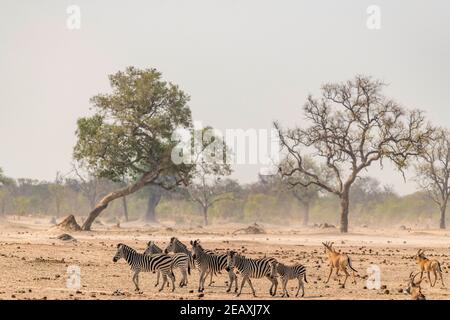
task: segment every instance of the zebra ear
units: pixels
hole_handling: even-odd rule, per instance
[[[118,245],[117,243],[117,248],[119,248],[122,244],[120,242]]]
[[[194,244],[192,240],[191,239],[190,243],[192,246]]]

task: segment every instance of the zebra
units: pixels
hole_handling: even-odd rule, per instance
[[[167,247],[165,248],[164,253],[168,254],[169,252],[178,253],[185,253],[189,258],[189,263],[192,268],[196,267],[195,266],[194,259],[192,254],[185,244],[184,244],[179,240],[175,237],[172,237]]]
[[[150,241],[147,243],[147,247],[145,251],[144,250],[144,254],[149,255],[161,253],[163,253],[163,251],[160,247],[156,245],[154,241]]]
[[[163,252],[162,249],[155,244],[154,241],[149,241],[147,244],[147,248],[144,252],[145,255],[149,255],[158,254]],[[160,272],[158,269],[157,274],[157,281],[155,285],[156,288],[159,284],[160,276]],[[169,283],[166,284],[169,286]]]
[[[304,285],[303,280],[307,283],[306,274],[306,269],[303,265],[299,264],[295,264],[290,266],[280,263],[276,261],[272,261],[270,264],[271,268],[271,276],[275,278],[278,274],[282,279],[283,293],[282,297],[290,297],[286,287],[289,280],[298,279],[298,288],[297,292],[295,296],[297,297],[301,287],[302,293],[301,297],[304,297]]]
[[[172,237],[168,245],[164,251],[165,253],[172,252],[182,252],[188,254],[190,258],[190,264],[193,268],[197,264],[197,268],[199,264],[195,261],[194,256],[184,243],[183,244],[180,240],[175,237]],[[229,279],[230,285],[226,292],[230,292],[233,281],[236,281],[236,276],[233,271],[231,274],[229,271]],[[219,254],[221,263],[222,269],[225,269],[226,265],[226,254]],[[215,273],[211,272],[210,282],[208,286],[211,286],[213,282],[212,278]],[[210,250],[204,249],[204,252],[208,254],[214,254],[216,253]],[[236,283],[235,291],[237,291],[237,281]],[[206,279],[207,274],[204,278]]]
[[[173,266],[172,264],[173,269],[179,268],[182,274],[182,278],[179,284],[180,287],[187,286],[188,282],[187,277],[188,273],[190,276],[190,269],[189,256],[184,253],[176,253],[172,255],[168,255],[173,259]],[[153,241],[149,241],[147,245],[148,246],[144,253],[150,255],[155,254],[159,254],[164,251],[156,245]],[[157,281],[155,287],[159,285],[160,273],[158,270],[157,275]],[[169,283],[166,284],[169,286]],[[167,252],[164,253],[167,254]]]
[[[245,282],[248,282],[252,290],[253,296],[256,297],[255,290],[250,279],[251,278],[261,278],[265,276],[270,280],[272,284],[269,291],[270,295],[273,296],[276,294],[278,283],[277,279],[271,275],[271,270],[270,263],[277,260],[270,257],[265,257],[257,259],[251,259],[239,254],[234,251],[227,251],[227,270],[232,270],[235,268],[241,273],[242,277],[241,285],[240,290],[237,296],[240,296]]]
[[[124,244],[120,243],[117,246],[117,252],[113,258],[113,262],[117,262],[119,259],[124,258],[130,266],[134,274],[132,279],[135,286],[135,291],[139,292],[139,279],[138,277],[140,272],[151,272],[160,271],[163,277],[163,283],[159,291],[162,291],[167,281],[167,277],[169,277],[172,283],[172,292],[176,289],[174,284],[175,278],[172,268],[173,262],[172,258],[164,254],[159,254],[147,255],[139,253],[132,248]]]
[[[199,240],[189,241],[192,246],[194,253],[193,257],[197,264],[200,271],[199,287],[198,290],[200,292],[204,291],[204,283],[208,274],[215,274],[220,273],[221,269],[226,269],[227,263],[226,255],[220,255],[210,252],[206,252],[202,247],[199,242]],[[229,285],[226,292],[229,292],[234,281],[235,283],[235,293],[237,290],[237,277],[233,270],[227,270],[229,277]]]

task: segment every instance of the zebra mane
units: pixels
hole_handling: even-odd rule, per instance
[[[119,243],[117,246],[118,248],[121,247],[127,250],[132,252],[136,252],[137,254],[137,251],[131,247],[126,245],[122,243]]]
[[[186,245],[183,243],[177,238],[173,238],[176,243],[180,246],[181,246],[186,249],[188,249]]]

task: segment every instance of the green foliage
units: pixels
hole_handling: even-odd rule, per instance
[[[191,128],[191,113],[188,105],[189,97],[176,85],[162,80],[161,73],[154,69],[141,70],[133,67],[128,67],[124,72],[120,71],[109,77],[113,93],[96,95],[90,100],[96,113],[92,116],[79,119],[76,133],[78,141],[74,149],[74,158],[78,161],[83,161],[94,171],[97,176],[120,182],[124,179],[136,180],[144,174],[156,170],[161,170],[158,176],[171,176],[188,175],[192,167],[184,164],[176,165],[172,162],[170,156],[177,141],[172,141],[172,135],[177,128]]]

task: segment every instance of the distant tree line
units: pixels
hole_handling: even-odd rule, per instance
[[[318,225],[324,223],[338,225],[339,220],[335,209],[340,204],[334,196],[319,192],[303,197],[302,190],[293,189],[275,176],[261,176],[256,183],[241,185],[230,179],[223,179],[214,188],[220,190],[217,196],[220,201],[214,202],[208,210],[208,223],[269,223],[284,226]],[[92,207],[94,194],[98,198],[120,186],[110,181],[103,180],[91,181],[83,181],[73,178],[64,178],[49,182],[30,179],[11,179],[3,176],[4,181],[0,187],[0,216],[9,215],[51,217],[62,218],[72,213],[80,223],[85,220],[88,212]],[[369,177],[358,178],[350,191],[352,219],[354,225],[373,227],[399,225],[414,225],[431,228],[439,227],[440,212],[425,191],[399,197],[389,186],[382,186],[376,179]],[[127,207],[121,201],[117,201],[107,208],[101,218],[103,222],[114,224],[118,221],[122,222],[139,220],[143,224],[150,222],[175,223],[180,226],[200,226],[205,224],[204,209],[200,203],[192,198],[187,187],[179,187],[169,191],[153,186],[149,186],[127,197]]]

